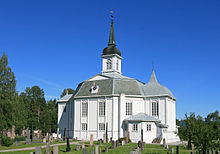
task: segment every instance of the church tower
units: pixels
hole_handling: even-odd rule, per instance
[[[112,73],[116,73],[121,74],[121,61],[122,59],[120,50],[116,48],[115,38],[114,31],[113,19],[113,15],[111,15],[111,23],[110,34],[109,38],[108,47],[104,48],[103,53],[101,56],[102,60],[102,74]]]

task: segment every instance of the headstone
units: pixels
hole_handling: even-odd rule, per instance
[[[195,154],[195,152],[193,151],[191,151],[191,154]]]
[[[40,140],[41,138],[42,131],[40,130],[38,130],[37,136],[37,140]]]
[[[99,143],[100,146],[102,144],[102,140],[100,138]]]
[[[59,128],[57,128],[57,140],[59,140]]]
[[[176,149],[176,154],[179,154],[179,146],[177,144]]]
[[[126,142],[124,139],[122,142],[122,146],[123,146],[127,143]]]
[[[83,148],[83,154],[87,154],[87,148]]]
[[[15,127],[16,126],[12,125],[11,138],[12,139],[14,140],[15,136]]]
[[[7,137],[10,137],[11,139],[11,131],[8,130],[7,133]]]
[[[93,134],[91,134],[90,137],[90,147],[93,146]]]
[[[49,142],[49,133],[46,133],[46,137],[44,138],[46,138],[46,142]]]
[[[166,140],[167,139],[163,138],[163,147],[166,148]]]
[[[104,132],[103,137],[103,143],[106,143],[106,134]]]
[[[51,144],[47,143],[46,148],[46,154],[50,154],[50,145]]]
[[[141,148],[141,141],[138,141],[138,147]]]
[[[194,150],[194,144],[191,144],[191,150]]]
[[[116,140],[116,147],[119,147],[120,145],[119,140]]]
[[[4,128],[2,132],[3,136],[7,136],[7,132]]]
[[[129,143],[130,136],[130,132],[128,130],[126,133],[126,143]]]
[[[92,150],[91,149],[90,154],[95,154],[94,150]]]
[[[95,154],[99,154],[99,145],[96,145],[95,150]]]
[[[23,128],[22,133],[22,134],[20,135],[25,136],[25,130]]]
[[[105,149],[105,153],[109,152],[108,151],[108,146],[106,146]]]
[[[167,143],[166,145],[166,149],[169,149],[169,147]]]
[[[42,152],[41,146],[36,146],[35,149],[35,154],[41,154]]]
[[[102,149],[100,147],[99,152],[99,154],[102,154]]]
[[[114,144],[115,146],[115,141],[113,139],[112,142],[111,149],[114,149],[115,148]]]
[[[43,141],[43,143],[46,143],[46,138],[44,136]]]
[[[27,129],[26,131],[26,135],[27,139],[30,139],[30,130]]]
[[[80,145],[77,144],[76,147],[76,151],[80,151]]]
[[[135,151],[130,151],[130,154],[137,154],[137,152]]]
[[[20,142],[19,141],[15,141],[14,145],[15,143],[15,146],[19,146],[20,144]]]
[[[174,148],[173,150],[172,146],[170,150],[172,154],[174,154]]]
[[[53,154],[58,154],[58,146],[56,144],[53,148]]]
[[[85,148],[85,144],[83,142],[82,145],[82,149]]]

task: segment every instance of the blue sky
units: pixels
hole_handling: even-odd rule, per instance
[[[27,87],[37,85],[43,89],[47,99],[59,97],[64,88],[71,88],[75,89],[79,83],[98,73],[101,73],[101,60],[100,56],[103,49],[107,46],[110,26],[110,9],[114,8],[114,24],[117,47],[121,50],[123,59],[122,70],[123,75],[135,78],[145,83],[149,80],[152,69],[152,60],[155,64],[155,71],[159,82],[169,88],[173,93],[177,99],[176,105],[177,113],[177,118],[183,118],[185,113],[194,112],[203,116],[220,109],[219,95],[220,93],[220,73],[219,69],[220,65],[220,8],[220,0],[207,1],[201,0],[186,0],[182,1],[166,0],[144,0],[140,1],[106,0],[83,0],[79,1],[67,0],[63,1],[29,0],[8,0],[6,1],[0,0],[0,56],[4,51],[9,59],[9,64],[15,74],[17,82],[17,89],[20,93]]]

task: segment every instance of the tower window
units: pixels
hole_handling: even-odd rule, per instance
[[[158,116],[159,114],[159,103],[157,102],[152,102],[152,116]]]
[[[99,123],[99,130],[105,130],[105,123]]]
[[[116,65],[116,69],[119,70],[119,60],[117,60]]]
[[[107,66],[107,69],[112,69],[112,60],[111,59],[107,59],[107,64],[106,62]]]
[[[147,131],[151,131],[151,124],[147,124],[147,128],[146,126],[147,130],[146,128]]]
[[[87,129],[87,123],[82,123],[82,131],[86,131]]]

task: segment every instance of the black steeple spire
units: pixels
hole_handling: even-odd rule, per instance
[[[113,21],[113,11],[111,11],[111,27],[110,32],[108,45],[116,45],[115,42],[114,28]]]

